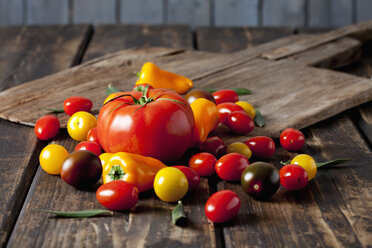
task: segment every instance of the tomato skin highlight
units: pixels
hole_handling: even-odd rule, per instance
[[[183,155],[191,143],[193,137],[194,127],[194,117],[190,106],[182,96],[170,90],[162,89],[149,89],[147,93],[147,97],[157,99],[144,105],[136,105],[131,96],[124,96],[106,103],[102,108],[99,114],[97,125],[99,142],[104,151],[109,153],[126,152],[133,153],[158,159],[166,163],[174,161]],[[138,99],[142,96],[142,92],[132,91],[130,92],[123,92],[119,94],[128,94]]]
[[[49,140],[55,137],[58,133],[60,129],[60,123],[57,117],[50,115],[46,115],[37,120],[35,124],[34,131],[38,139],[43,140]]]
[[[245,112],[239,111],[235,111],[230,114],[229,115],[227,121],[227,125],[230,129],[232,131],[235,133],[240,134],[247,134],[253,131],[254,127],[254,122],[252,118],[247,114]]]
[[[213,94],[216,104],[219,104],[227,102],[234,102],[232,103],[239,101],[239,97],[237,93],[235,91],[228,89],[225,89],[214,92]]]
[[[101,154],[101,148],[97,143],[90,141],[82,141],[75,147],[75,151],[82,150],[86,150],[90,151],[94,153],[98,156]]]
[[[241,179],[241,176],[245,168],[249,166],[249,162],[247,158],[244,156],[240,154],[236,153],[229,153],[220,158],[217,162],[215,166],[216,173],[217,173],[220,178],[226,181],[236,181]]]
[[[226,146],[223,140],[220,138],[216,136],[215,136],[207,139],[201,146],[201,150],[204,152],[206,152],[211,154],[217,158],[218,158],[226,154]]]
[[[245,142],[249,147],[252,152],[252,156],[259,159],[271,159],[275,151],[275,145],[274,141],[270,138],[265,136],[257,136],[252,138],[251,138]]]
[[[120,180],[116,180],[102,185],[97,189],[96,196],[98,202],[107,208],[114,211],[122,211],[127,210],[133,208],[137,204],[138,200],[138,189],[134,185],[124,181]]]
[[[230,102],[225,102],[227,103],[222,103],[217,105],[219,115],[220,123],[226,125],[227,125],[228,119],[229,114],[230,114],[235,111],[244,111],[244,109],[240,106],[234,103]]]
[[[95,128],[90,129],[87,134],[87,139],[85,140],[90,141],[97,143],[100,147],[99,139],[98,138],[98,134],[97,127],[93,127]]]
[[[230,190],[223,190],[215,193],[208,199],[205,208],[205,213],[208,219],[216,223],[222,223],[232,219],[238,214],[241,205],[241,201],[238,195],[234,192]]]
[[[93,104],[91,100],[87,98],[78,96],[74,96],[67,98],[64,102],[64,110],[67,115],[71,116],[75,113],[81,111],[89,112],[92,108]]]
[[[308,176],[306,170],[300,166],[299,165],[291,164],[287,164],[281,168],[279,172],[280,180],[281,185],[287,189],[288,190],[298,190],[304,188],[307,184],[308,180]]]
[[[302,132],[297,129],[292,128],[288,128],[283,131],[282,132],[280,136],[280,143],[282,147],[288,151],[297,151],[301,150],[305,143],[305,138]]]
[[[188,181],[189,188],[188,189],[189,191],[193,191],[193,190],[197,189],[200,183],[200,177],[198,173],[193,169],[189,167],[185,166],[171,166],[178,169],[182,171],[185,175]]]
[[[189,167],[193,169],[201,176],[207,177],[212,175],[215,174],[215,165],[217,161],[216,157],[209,153],[203,152],[204,153],[200,153],[196,154],[190,158],[189,163]]]

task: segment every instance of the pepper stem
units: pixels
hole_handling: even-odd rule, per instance
[[[111,169],[108,174],[111,180],[122,180],[124,177],[125,173],[123,169],[122,169],[120,165],[113,165]]]

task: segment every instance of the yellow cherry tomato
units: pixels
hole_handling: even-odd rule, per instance
[[[296,164],[304,168],[306,171],[308,175],[308,181],[309,181],[315,177],[317,170],[316,162],[315,161],[311,156],[305,154],[302,154],[298,155],[292,159],[291,164]]]
[[[172,167],[167,167],[158,171],[155,177],[154,182],[154,190],[157,196],[162,200],[168,202],[174,202],[179,200],[184,197],[188,190],[188,181],[184,173],[180,170],[176,168]]]
[[[67,124],[67,130],[72,139],[79,141],[83,141],[86,140],[87,134],[88,133],[90,129],[94,128],[97,124],[96,118],[91,114],[87,112],[81,111],[79,111],[72,115],[69,120]]]
[[[62,165],[65,159],[68,155],[69,154],[68,152],[63,146],[55,144],[50,144],[45,147],[41,152],[39,157],[39,161],[41,166],[43,170],[50,174],[57,175],[61,174]]]
[[[234,103],[236,104],[243,108],[246,113],[247,113],[253,120],[256,114],[255,108],[249,103],[244,101],[239,101]]]
[[[103,170],[105,167],[105,165],[113,155],[113,153],[102,153],[99,157],[101,161],[101,163]]]
[[[227,146],[226,153],[238,153],[244,156],[248,159],[252,156],[252,153],[249,147],[245,143],[239,142],[234,142]]]

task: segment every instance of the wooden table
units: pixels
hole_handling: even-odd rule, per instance
[[[171,212],[175,205],[160,201],[152,192],[144,193],[136,207],[130,212],[115,213],[112,217],[98,217],[86,219],[64,219],[51,217],[33,209],[75,210],[103,208],[96,200],[94,191],[79,191],[66,184],[57,176],[48,175],[39,167],[38,158],[41,149],[49,143],[38,141],[32,128],[0,119],[0,186],[2,194],[0,201],[0,246],[21,247],[233,247],[372,247],[372,241],[372,102],[361,106],[305,129],[306,144],[302,151],[321,161],[344,157],[353,158],[346,164],[319,170],[317,175],[303,191],[291,193],[282,188],[268,201],[258,202],[246,195],[238,184],[226,183],[215,178],[203,179],[200,188],[196,192],[187,194],[184,203],[189,220],[187,227],[179,227],[171,224]],[[288,28],[198,28],[194,33],[186,26],[141,26],[137,25],[99,26],[94,29],[87,25],[73,26],[54,26],[0,27],[0,90],[65,69],[105,54],[132,47],[157,46],[191,49],[215,52],[230,52],[251,47],[270,40],[292,34],[292,30]],[[226,188],[234,190],[241,197],[242,207],[237,218],[225,224],[213,224],[206,219],[204,212],[205,202],[213,192]],[[364,60],[341,70],[371,78],[371,53],[367,47]],[[54,141],[72,151],[77,143],[69,137],[64,129]],[[288,159],[292,154],[284,151],[279,146],[272,162],[280,169],[280,161]],[[313,30],[299,30],[304,32]]]

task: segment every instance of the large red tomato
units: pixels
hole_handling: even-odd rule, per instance
[[[110,153],[123,152],[128,152],[156,158],[164,162],[169,162],[177,159],[182,156],[189,146],[192,138],[194,126],[194,118],[191,108],[184,98],[173,91],[164,89],[146,89],[144,93],[135,91],[121,93],[123,96],[108,102],[103,106],[99,114],[97,125],[98,136],[101,146],[105,151]]]

